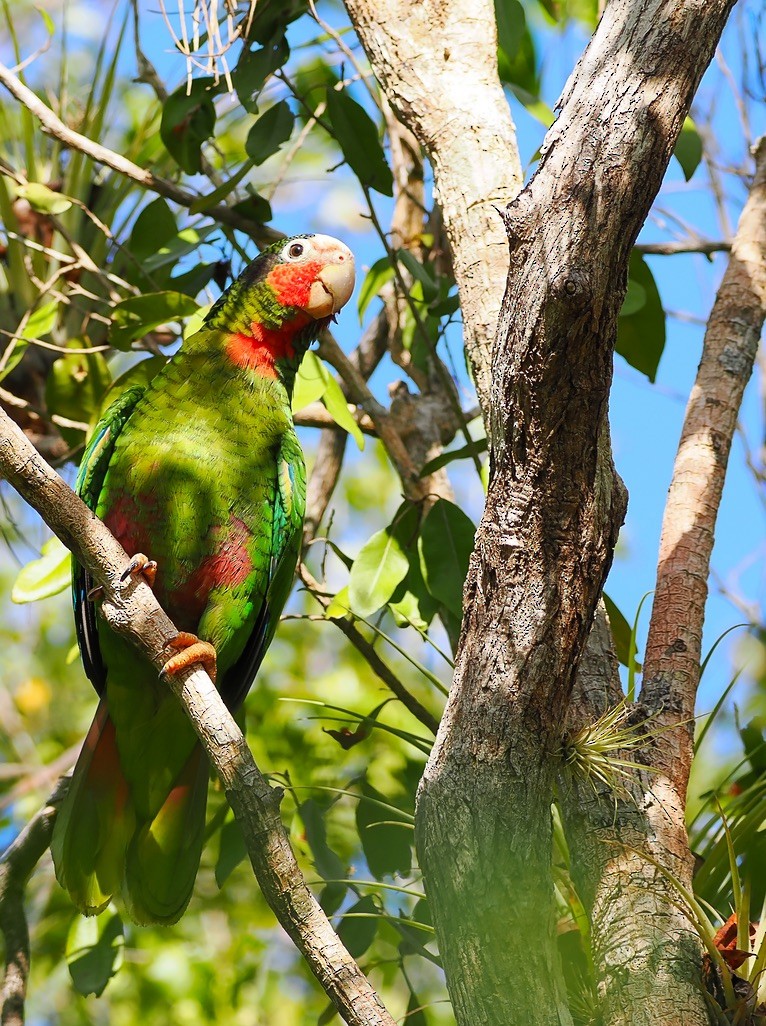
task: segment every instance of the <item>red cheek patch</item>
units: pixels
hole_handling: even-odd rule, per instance
[[[295,307],[300,309],[305,308],[309,301],[311,288],[324,266],[320,261],[309,261],[301,264],[277,264],[265,279],[274,291],[277,300],[281,305]]]

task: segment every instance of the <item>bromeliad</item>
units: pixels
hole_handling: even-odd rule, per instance
[[[264,251],[216,302],[204,322],[146,387],[131,387],[108,409],[86,451],[77,482],[78,493],[106,524],[131,556],[130,572],[143,574],[179,631],[163,673],[171,674],[195,661],[206,664],[230,710],[239,708],[258,670],[290,590],[300,544],[305,502],[305,465],[292,420],[290,403],[295,373],[308,346],[350,297],[354,283],[354,259],[348,247],[326,235],[304,235],[281,242]],[[97,914],[120,893],[132,918],[140,924],[177,922],[190,900],[202,850],[209,768],[199,743],[177,700],[128,641],[111,630],[89,597],[93,582],[82,568],[74,568],[73,589],[77,635],[86,672],[101,700],[75,769],[70,789],[57,820],[51,847],[57,876],[83,914]]]

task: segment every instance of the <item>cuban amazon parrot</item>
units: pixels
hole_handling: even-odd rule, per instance
[[[247,694],[271,640],[290,589],[298,556],[305,503],[305,468],[290,409],[294,375],[307,348],[350,297],[354,286],[354,258],[347,246],[326,235],[306,235],[279,242],[260,254],[211,308],[201,328],[191,336],[146,387],[130,387],[108,410],[87,447],[77,482],[78,493],[111,530],[132,558],[126,573],[143,574],[180,633],[170,645],[163,676],[200,661],[207,667],[228,707],[236,711]],[[151,666],[128,641],[111,630],[92,599],[93,582],[82,568],[74,567],[73,590],[77,634],[85,670],[101,699],[55,825],[52,850],[57,878],[84,914],[99,914],[115,895],[121,895],[130,916],[139,924],[176,922],[190,900],[202,850],[209,769],[204,753],[177,699]]]

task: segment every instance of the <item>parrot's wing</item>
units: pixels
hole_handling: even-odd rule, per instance
[[[82,460],[76,484],[76,491],[91,511],[96,511],[104,480],[117,438],[145,391],[145,386],[133,386],[125,391],[109,408],[98,424]],[[87,597],[94,583],[90,575],[77,562],[73,560],[72,590],[77,640],[81,653],[85,672],[99,695],[103,692],[105,681],[105,671],[98,640],[95,603]]]
[[[290,592],[301,545],[306,496],[306,474],[302,451],[294,432],[284,436],[278,453],[272,510],[271,552],[267,585],[250,634],[242,654],[224,675],[220,685],[221,694],[230,709],[236,710],[247,695],[274,634],[281,614]]]

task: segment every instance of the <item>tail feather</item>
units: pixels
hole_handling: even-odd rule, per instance
[[[209,770],[201,746],[197,744],[160,809],[152,819],[143,822],[135,832],[127,852],[124,895],[128,910],[134,921],[142,925],[153,923],[175,924],[185,910],[191,897],[203,847]]]
[[[129,789],[121,769],[114,728],[102,698],[78,759],[67,796],[59,812],[53,834],[51,848],[56,875],[61,885],[68,890],[75,905],[86,915],[95,915],[103,910],[120,887],[126,847],[135,829],[135,816],[130,800]]]
[[[203,846],[208,778],[208,767],[201,747],[196,745],[159,809],[150,818],[138,816],[120,762],[115,729],[102,698],[78,760],[67,797],[61,807],[54,830],[51,847],[56,875],[80,911],[89,916],[103,911],[115,895],[122,893],[130,916],[139,924],[174,923],[181,917],[191,897]]]

